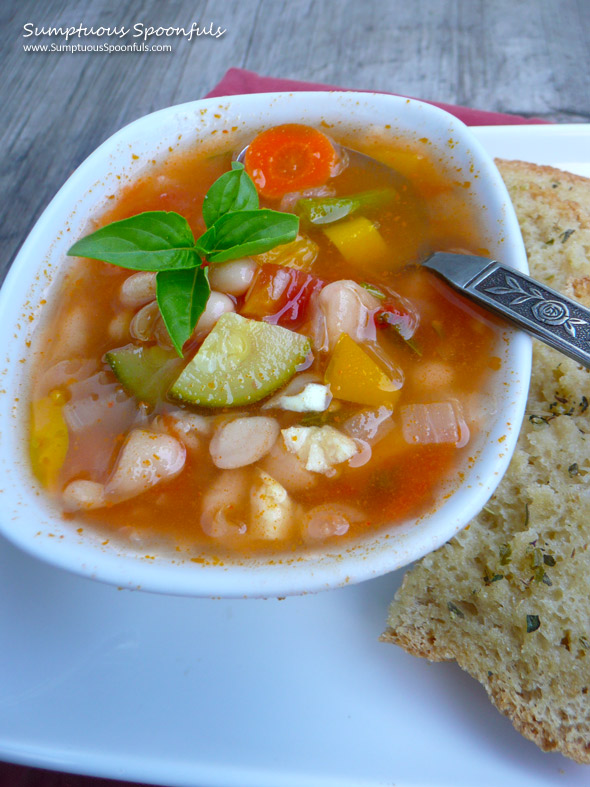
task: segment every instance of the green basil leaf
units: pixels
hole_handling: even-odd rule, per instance
[[[201,256],[206,258],[212,251],[215,247],[217,234],[216,229],[216,225],[213,225],[202,235],[196,240],[196,250]]]
[[[158,304],[163,320],[174,345],[179,355],[183,357],[182,348],[184,344],[191,335],[200,316],[203,312],[210,294],[207,269],[200,267],[188,270],[159,271],[156,277],[156,292]]]
[[[139,214],[130,218],[114,222],[79,240],[68,250],[68,255],[97,259],[129,269],[151,271],[173,270],[193,268],[200,265],[201,261],[195,247],[194,236],[186,219],[175,212],[151,211]]]
[[[222,216],[230,212],[258,209],[259,205],[258,193],[253,182],[240,162],[233,162],[231,171],[224,174],[217,179],[210,188],[205,197],[202,211],[205,224],[209,228]]]
[[[262,253],[295,239],[299,228],[299,218],[293,214],[279,212],[268,209],[261,209],[254,211],[242,211],[225,214],[199,239],[198,248],[211,263],[237,259],[242,256]]]

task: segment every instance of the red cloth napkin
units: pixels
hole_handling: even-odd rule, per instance
[[[230,68],[220,82],[207,94],[206,98],[255,93],[309,91],[318,91],[349,90],[344,88],[295,80],[262,76],[247,70],[236,68]],[[467,125],[506,125],[529,124],[544,124],[549,122],[542,119],[479,110],[422,99],[427,103],[434,105],[454,115]],[[359,91],[363,92],[386,92],[384,91]]]
[[[237,68],[230,68],[220,82],[208,93],[206,97],[217,97],[253,93],[336,90],[343,90],[343,88],[288,79],[261,76],[253,72]],[[0,763],[0,787],[131,787],[131,783],[64,774]],[[541,119],[485,111],[430,101],[430,103],[451,113],[468,125],[497,125],[540,124],[548,122]]]

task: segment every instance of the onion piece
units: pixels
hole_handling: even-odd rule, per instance
[[[279,207],[280,212],[292,212],[300,199],[307,198],[313,198],[332,197],[336,195],[336,190],[333,186],[323,185],[324,186],[315,187],[295,192],[286,193],[282,198]]]
[[[464,417],[461,405],[457,400],[450,400],[445,402],[407,405],[400,408],[403,435],[406,442],[412,445],[440,444],[449,443],[453,444],[458,448],[464,447],[468,443],[470,436],[470,432]]]
[[[117,383],[105,383],[105,374],[100,372],[85,380],[72,385],[70,389],[72,396],[69,402],[64,405],[63,414],[69,429],[75,434],[94,426],[100,426],[104,431],[109,430],[115,432],[124,431],[132,421],[136,408],[134,400],[123,392]]]
[[[345,421],[342,425],[343,431],[351,437],[360,441],[373,445],[383,438],[394,428],[394,424],[392,416],[393,412],[392,407],[381,406],[377,408],[366,409],[355,414]]]
[[[142,408],[138,409],[134,398],[128,396],[117,383],[108,382],[108,376],[102,371],[70,386],[71,399],[64,405],[63,413],[70,435],[70,445],[63,472],[65,481],[75,479],[82,473],[89,474],[92,479],[98,481],[104,481],[116,443],[115,439],[118,434],[126,433],[132,425],[138,425],[146,420],[146,411]]]
[[[33,398],[41,398],[47,395],[52,389],[69,387],[88,378],[97,369],[97,363],[95,360],[83,359],[71,359],[62,361],[48,368],[40,377],[34,387],[35,393]]]

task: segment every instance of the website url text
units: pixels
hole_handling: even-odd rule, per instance
[[[66,52],[70,53],[81,52],[104,52],[108,53],[129,52],[171,52],[173,47],[169,44],[153,45],[148,45],[144,43],[120,44],[103,43],[99,44],[62,44],[53,43],[49,44],[23,44],[23,50],[26,52]]]

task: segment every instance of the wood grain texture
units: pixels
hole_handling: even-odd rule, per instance
[[[38,216],[71,172],[96,146],[123,125],[150,111],[200,97],[212,88],[230,66],[244,67],[264,74],[395,92],[433,100],[566,122],[590,121],[590,3],[583,0],[120,0],[4,0],[0,5],[0,47],[1,99],[0,142],[3,151],[0,184],[4,204],[0,243],[0,279]],[[228,30],[222,38],[167,39],[174,51],[155,53],[114,53],[23,52],[23,25],[132,26],[137,22],[155,26],[189,26],[194,20],[205,27],[211,22]]]

